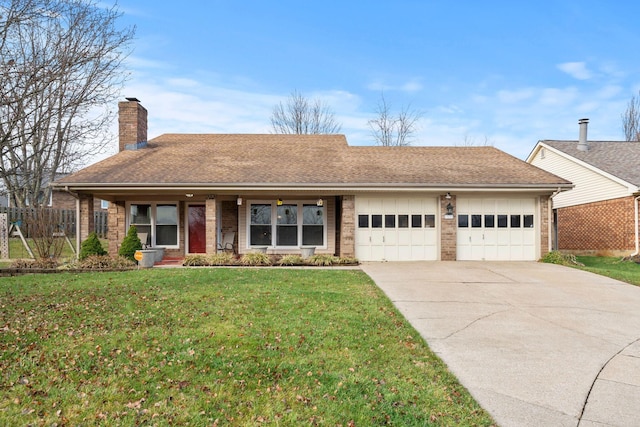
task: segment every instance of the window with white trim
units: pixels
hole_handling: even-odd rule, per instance
[[[249,246],[273,246],[284,249],[305,246],[316,246],[321,247],[326,246],[326,222],[325,207],[295,201],[286,201],[279,205],[275,202],[249,202],[248,219],[248,229]]]
[[[129,215],[129,225],[135,225],[138,233],[147,233],[147,240],[146,244],[154,246],[171,247],[177,247],[179,242],[178,211],[178,207],[177,203],[148,203],[144,204],[130,204]]]

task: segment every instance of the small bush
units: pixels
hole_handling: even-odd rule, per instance
[[[224,252],[219,252],[221,253],[211,254],[207,258],[209,265],[216,266],[235,265],[236,261],[235,257],[232,253]]]
[[[338,263],[338,258],[332,255],[328,254],[319,254],[311,256],[307,259],[307,263],[312,265],[321,266],[330,266]]]
[[[359,263],[358,259],[354,257],[340,257],[339,259],[338,257],[337,263],[341,265],[358,265]]]
[[[289,254],[291,255],[284,255],[277,263],[281,266],[290,266],[303,265],[305,264],[305,260],[299,255],[293,254]]]
[[[577,261],[575,255],[569,254],[564,254],[559,251],[550,251],[540,260],[541,262],[548,263],[563,265],[577,265],[582,266],[583,264]]]
[[[92,255],[106,255],[107,253],[104,249],[96,233],[92,231],[89,235],[86,240],[83,241],[81,245],[81,250],[79,255],[79,259],[83,260]]]
[[[253,266],[266,266],[271,265],[271,261],[270,257],[266,254],[261,252],[252,252],[245,254],[241,257],[240,262],[242,265]]]
[[[119,249],[118,254],[119,255],[128,259],[135,262],[134,254],[138,250],[142,250],[142,244],[138,236],[136,227],[132,225],[129,229]]]
[[[127,269],[136,267],[136,263],[126,258],[120,256],[112,257],[105,255],[91,255],[82,260],[79,260],[69,265],[67,268],[72,269],[108,270],[115,269]]]
[[[42,258],[35,260],[18,260],[14,261],[11,265],[12,268],[23,269],[54,269],[58,267],[57,259],[49,258]]]
[[[183,266],[207,266],[211,265],[208,260],[206,255],[202,254],[192,254],[186,256],[183,262]]]

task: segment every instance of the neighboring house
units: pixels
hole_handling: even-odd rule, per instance
[[[580,138],[576,141],[543,140],[538,142],[528,158],[527,162],[571,181],[576,187],[570,191],[560,193],[553,197],[553,207],[557,239],[557,249],[578,254],[597,254],[628,255],[638,253],[638,201],[640,194],[640,142],[587,141],[587,119],[581,119],[580,124]]]
[[[77,198],[65,191],[54,188],[47,202],[42,205],[42,207],[71,210],[75,210]],[[7,191],[4,187],[0,187],[0,207],[11,207],[16,205],[12,201],[12,194]],[[94,210],[108,210],[108,201],[97,199],[94,202]],[[48,178],[44,178],[42,184],[42,188],[44,188],[50,184]],[[56,180],[58,180],[68,175],[69,174],[56,174]],[[41,190],[41,199],[43,198],[44,190]]]
[[[557,191],[571,188],[570,182],[526,163],[492,147],[412,147],[350,146],[342,135],[164,134],[147,142],[147,110],[134,99],[119,103],[120,142],[118,154],[55,182],[54,186],[79,197],[80,233],[83,239],[92,226],[94,198],[109,200],[109,253],[116,253],[130,225],[147,234],[151,245],[165,247],[165,255],[175,257],[193,253],[215,253],[223,233],[234,232],[236,252],[243,254],[259,248],[277,254],[300,253],[302,246],[314,246],[317,252],[367,260],[536,260],[550,249],[550,196]]]

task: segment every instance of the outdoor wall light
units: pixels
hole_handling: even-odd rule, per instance
[[[243,197],[238,197],[237,200],[237,205],[240,206],[241,206],[243,201],[242,198]]]
[[[321,198],[317,200],[316,204],[318,207],[322,207],[324,203],[323,198],[322,200]]]
[[[195,195],[192,193],[187,193],[184,195],[188,198],[191,198]]]
[[[277,206],[282,206],[283,202],[282,199],[278,198],[276,202],[277,204]]]
[[[446,206],[446,217],[453,217],[454,209],[453,205],[450,203],[449,202]]]
[[[451,195],[450,192],[447,192],[445,198],[445,199],[449,200],[451,199]]]

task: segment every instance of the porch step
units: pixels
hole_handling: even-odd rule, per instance
[[[184,258],[177,258],[165,257],[159,262],[154,263],[155,266],[181,266],[184,260]]]

